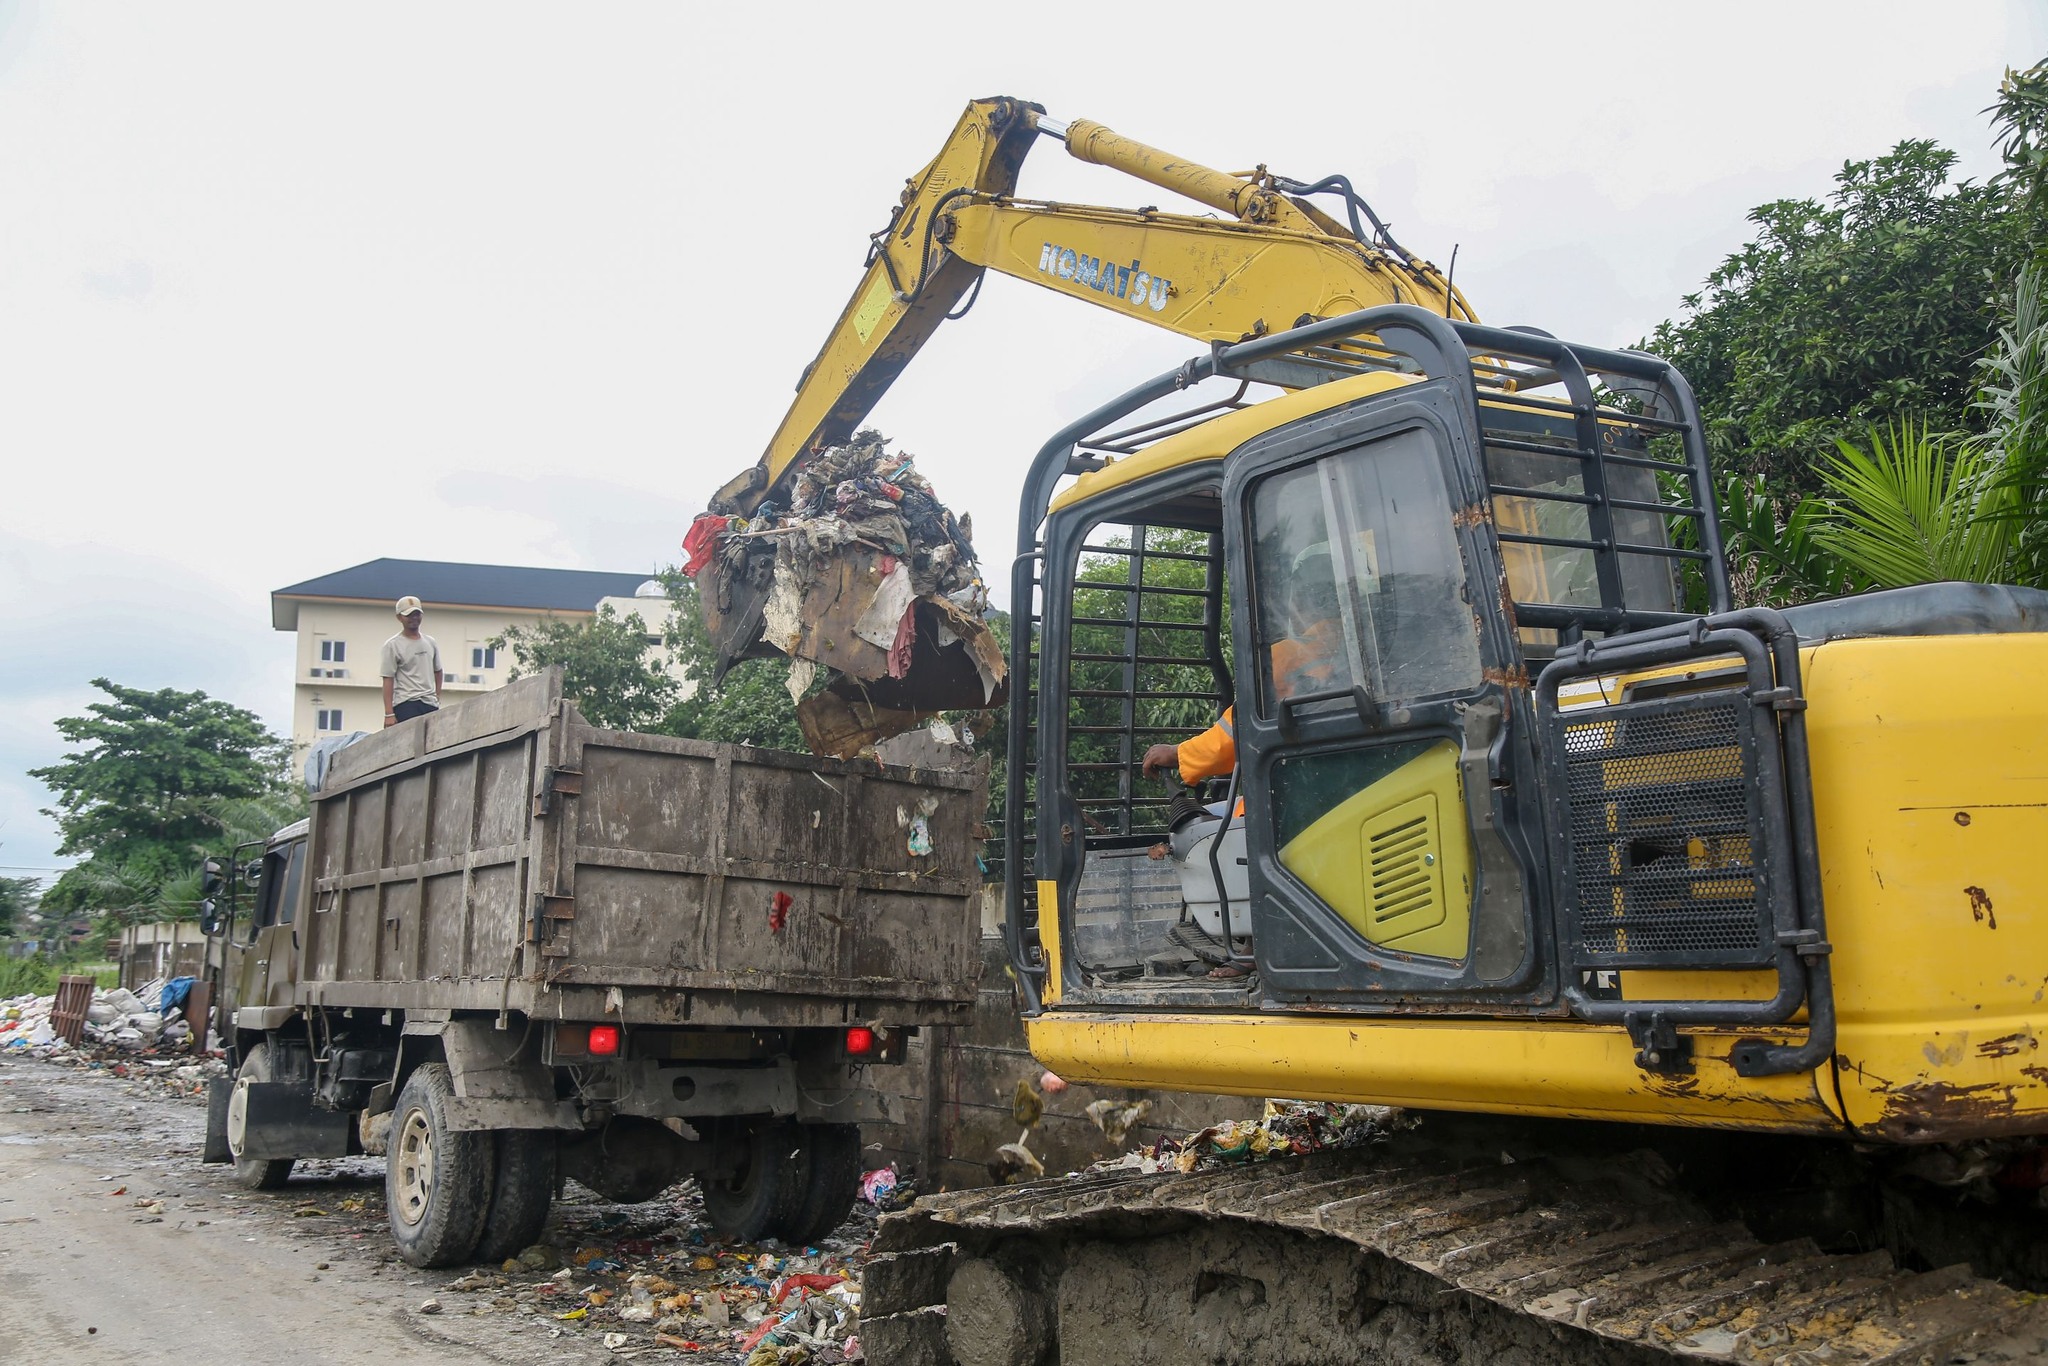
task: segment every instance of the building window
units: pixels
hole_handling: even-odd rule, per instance
[[[320,643],[320,657],[324,662],[339,663],[345,662],[345,655],[346,645],[345,641],[332,639],[323,639]]]
[[[337,733],[343,730],[343,716],[341,708],[319,709],[316,713],[316,730],[325,733]]]
[[[494,647],[472,647],[472,667],[482,669],[496,667],[496,651]]]

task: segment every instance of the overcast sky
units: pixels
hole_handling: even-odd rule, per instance
[[[926,9],[916,22],[860,5],[55,5],[0,1],[0,866],[5,873],[60,865],[46,794],[24,772],[62,752],[51,722],[92,700],[89,678],[207,690],[289,729],[291,638],[269,629],[269,591],[380,555],[640,572],[663,566],[711,489],[756,458],[859,274],[866,239],[972,97],[1015,94],[1225,169],[1262,162],[1302,180],[1346,172],[1409,248],[1443,264],[1458,244],[1458,280],[1482,318],[1607,345],[1637,340],[1746,237],[1745,212],[1765,200],[1824,194],[1839,163],[1917,136],[1943,141],[1979,179],[1998,165],[1984,116],[2002,70],[2048,54],[2048,8],[2037,3],[1345,6],[1177,5]],[[944,328],[872,417],[982,529],[984,561],[1006,564],[1020,476],[1038,443],[1066,419],[1191,352],[1176,338],[999,278],[967,319]],[[1024,169],[1021,194],[1132,206],[1160,195],[1041,143]]]

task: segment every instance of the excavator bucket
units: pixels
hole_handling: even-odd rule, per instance
[[[790,659],[790,689],[806,739],[817,754],[845,758],[946,711],[983,710],[1002,704],[1007,694],[1003,650],[986,621],[987,601],[967,529],[939,502],[905,456],[890,454],[876,439],[822,454],[798,476],[787,513],[767,505],[749,520],[706,514],[690,530],[686,568],[699,582],[706,624],[719,653],[713,687],[737,660],[781,655]]]

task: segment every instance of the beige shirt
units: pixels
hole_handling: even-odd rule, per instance
[[[381,677],[393,679],[392,700],[393,706],[410,701],[424,701],[437,704],[436,674],[441,667],[437,644],[432,637],[422,633],[417,639],[409,639],[401,632],[384,641],[381,652]]]

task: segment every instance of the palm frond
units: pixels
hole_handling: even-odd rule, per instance
[[[2013,524],[2000,514],[2011,495],[1991,486],[1986,477],[1986,456],[1980,447],[1931,434],[1925,427],[1902,421],[1886,431],[1872,430],[1868,451],[1842,439],[1820,472],[1833,505],[1825,524],[1814,531],[1820,545],[1873,587],[1893,587],[1948,580],[2000,582],[2008,576]]]

